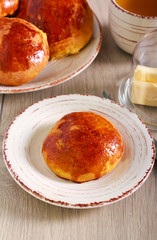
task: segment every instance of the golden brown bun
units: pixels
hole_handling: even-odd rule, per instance
[[[36,77],[39,73],[46,65],[48,61],[49,57],[49,49],[46,35],[40,30],[32,24],[25,21],[26,20],[15,18],[8,18],[2,17],[0,20],[0,85],[20,85],[28,82]]]
[[[46,33],[47,33],[48,41],[50,48],[50,58],[55,59],[64,57],[70,54],[75,54],[79,52],[89,41],[92,35],[93,31],[93,14],[86,0],[25,0],[21,0],[21,4],[17,16],[26,20],[32,23],[38,27]]]
[[[113,124],[109,121],[103,117],[94,113],[90,112],[75,112],[64,116],[63,118],[59,120],[51,130],[45,139],[43,143],[42,149],[42,153],[45,161],[50,168],[54,173],[60,177],[71,180],[75,182],[83,182],[99,178],[108,173],[118,164],[122,156],[123,152],[123,144],[122,139],[119,133]]]
[[[0,17],[6,16],[8,15],[12,15],[17,9],[19,5],[19,0],[0,0]]]

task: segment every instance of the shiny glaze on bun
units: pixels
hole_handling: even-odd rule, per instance
[[[115,127],[110,121],[99,115],[92,112],[75,112],[66,115],[58,121],[48,134],[43,143],[42,149],[42,153],[46,163],[55,174],[63,178],[71,180],[75,182],[83,182],[99,178],[108,173],[118,164],[122,156],[123,152],[123,142],[121,137],[118,131]]]
[[[18,13],[17,12],[17,17],[22,18],[32,23],[38,27],[46,33],[48,38],[48,42],[50,47],[50,55],[51,59],[61,58],[66,56],[70,54],[75,54],[79,52],[89,41],[92,35],[93,31],[93,14],[86,0],[26,0],[21,0],[21,2]]]
[[[21,0],[0,0],[0,17],[1,17],[14,14],[14,13],[17,9],[19,5],[19,1]]]
[[[37,76],[40,71],[45,67],[48,61],[49,57],[49,48],[46,35],[40,30],[32,24],[22,19],[14,18],[10,18],[2,17],[0,20],[0,84],[5,85],[19,85],[28,82]]]

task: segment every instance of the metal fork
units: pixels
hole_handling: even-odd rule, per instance
[[[157,161],[157,141],[154,137],[153,139],[155,144],[155,151],[156,153],[155,158]],[[110,96],[103,90],[103,97],[107,98],[108,99],[112,100]]]

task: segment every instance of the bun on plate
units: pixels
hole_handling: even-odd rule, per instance
[[[38,27],[46,33],[48,38],[48,42],[50,47],[50,58],[55,59],[62,58],[70,54],[75,54],[79,52],[89,41],[93,33],[93,14],[86,0],[26,0],[21,0],[21,2],[18,13],[17,12],[17,17],[22,18],[32,23]]]
[[[62,178],[68,179],[77,182],[83,182],[91,180],[97,179],[108,173],[114,169],[119,162],[122,156],[123,152],[123,142],[119,132],[116,128],[110,121],[103,117],[99,115],[92,112],[75,112],[66,115],[59,120],[54,126],[48,134],[45,139],[43,143],[42,149],[42,153],[45,161],[52,171],[57,175]]]
[[[46,34],[44,33],[32,24],[22,19],[14,18],[10,18],[2,17],[0,20],[0,85],[20,85],[28,82],[37,76],[41,70],[45,67],[48,61],[49,57],[49,48]]]

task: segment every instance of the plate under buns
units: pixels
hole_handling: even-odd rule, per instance
[[[107,205],[120,200],[128,196],[139,188],[147,178],[152,170],[155,158],[155,152],[154,143],[148,129],[134,113],[110,100],[94,96],[84,96],[75,94],[71,95],[59,96],[43,100],[36,103],[26,109],[18,116],[13,120],[6,133],[3,144],[3,155],[6,166],[9,172],[14,179],[24,190],[43,201],[56,205],[72,208],[89,208]],[[88,111],[93,112],[107,118],[115,125],[122,137],[124,145],[124,153],[121,160],[117,166],[112,172],[96,180],[91,181],[79,184],[58,177],[49,169],[44,160],[41,153],[42,143],[54,124],[63,116],[72,112],[79,112],[82,111]]]

